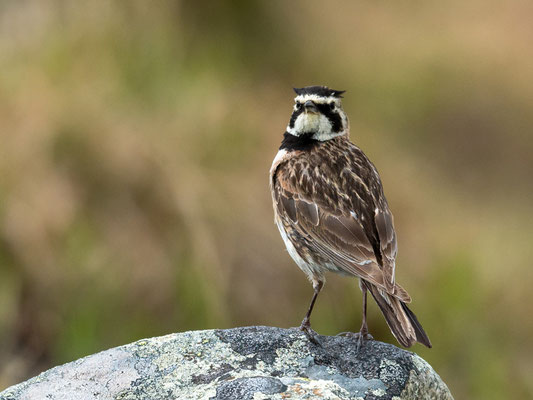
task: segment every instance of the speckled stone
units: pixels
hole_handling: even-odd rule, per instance
[[[192,331],[147,339],[98,353],[49,370],[36,377],[0,392],[0,400],[31,399],[63,400],[114,399],[130,400],[151,399],[261,400],[302,399],[453,399],[447,387],[429,364],[415,354],[381,342],[369,341],[358,352],[354,338],[318,336],[319,345],[310,342],[300,330],[269,327],[245,327],[225,330]]]

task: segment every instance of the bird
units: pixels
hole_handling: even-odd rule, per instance
[[[342,107],[341,100],[345,91],[331,89],[326,86],[308,86],[294,89],[296,95],[293,111],[270,170],[270,187],[274,211],[274,219],[288,252],[294,261],[312,283],[314,292],[307,312],[300,326],[310,340],[316,341],[318,335],[311,329],[310,318],[316,300],[325,283],[326,272],[332,272],[359,279],[359,286],[362,292],[362,322],[360,331],[351,335],[357,338],[358,348],[367,340],[373,339],[368,330],[367,315],[367,291],[371,294],[381,310],[392,333],[402,346],[409,347],[418,342],[428,347],[433,345],[415,315],[406,305],[412,301],[407,291],[395,281],[395,271],[397,251],[397,241],[393,217],[385,197],[381,180],[376,168],[359,147],[350,141],[348,118]]]

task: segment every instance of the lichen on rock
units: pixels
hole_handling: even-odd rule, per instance
[[[318,336],[319,344],[312,344],[303,333],[296,329],[285,329],[270,327],[245,327],[225,330],[192,331],[147,339],[92,355],[47,371],[38,376],[0,393],[0,400],[35,399],[67,400],[74,399],[115,399],[127,400],[150,399],[274,400],[291,399],[452,399],[449,390],[429,364],[415,354],[381,342],[369,341],[358,351],[355,340],[348,337]]]

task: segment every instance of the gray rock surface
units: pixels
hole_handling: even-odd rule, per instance
[[[299,330],[268,327],[245,327],[226,330],[193,331],[142,340],[95,354],[49,370],[36,377],[0,392],[0,400],[29,399],[67,400],[110,399],[122,400],[153,399],[269,400],[288,399],[452,399],[449,390],[429,364],[415,354],[384,343],[373,341],[366,342],[364,347],[357,351],[355,338],[319,336],[320,345],[312,344]]]

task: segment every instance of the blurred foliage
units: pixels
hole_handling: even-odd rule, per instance
[[[432,350],[413,348],[436,368],[457,398],[486,399],[533,397],[533,322],[527,301],[532,281],[530,268],[533,215],[533,67],[531,2],[515,1],[488,4],[480,1],[422,2],[278,1],[81,2],[1,1],[0,6],[0,381],[0,389],[57,364],[141,338],[192,329],[219,328],[254,324],[298,326],[313,290],[289,258],[273,223],[267,174],[292,108],[292,88],[316,83],[347,90],[344,103],[351,120],[351,136],[379,167],[396,221],[400,251],[397,276],[414,298],[413,307],[435,344]],[[356,281],[332,276],[319,301],[313,318],[314,328],[325,335],[359,328],[360,296]],[[371,303],[369,324],[375,338],[395,343],[375,305]]]

